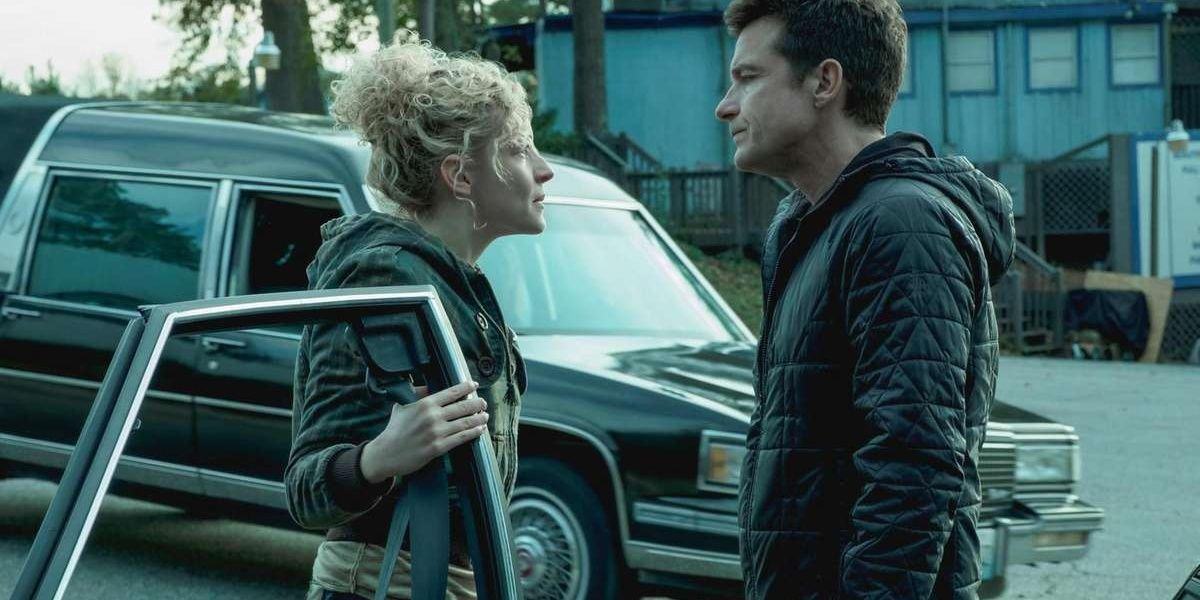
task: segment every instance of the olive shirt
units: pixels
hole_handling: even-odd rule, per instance
[[[433,285],[449,317],[472,377],[480,386],[476,393],[487,402],[491,435],[506,499],[512,495],[517,465],[517,425],[521,395],[525,386],[525,372],[512,331],[506,326],[492,288],[481,270],[456,258],[444,244],[411,221],[376,212],[333,219],[321,227],[322,244],[307,271],[310,290],[399,285]],[[389,421],[391,406],[371,398],[365,387],[365,371],[345,323],[326,323],[304,328],[295,372],[291,451],[285,474],[287,505],[294,520],[307,529],[327,529],[327,541],[384,544],[397,492],[391,480],[372,485],[362,478],[359,462],[363,445],[381,432]],[[452,500],[451,554],[454,564],[468,565],[465,538],[457,508]]]

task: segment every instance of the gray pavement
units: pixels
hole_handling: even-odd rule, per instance
[[[1081,561],[1056,565],[1010,566],[1006,598],[1039,599],[1169,599],[1200,560],[1200,476],[1195,464],[1200,454],[1200,368],[1191,367],[1006,358],[1002,361],[998,398],[1075,426],[1081,437],[1083,461],[1082,499],[1107,509],[1105,530],[1094,536],[1092,552]],[[318,536],[189,515],[175,509],[114,497],[106,503],[67,597],[124,600],[140,598],[303,597]],[[28,480],[0,480],[0,598],[7,596],[55,486]]]
[[[1192,366],[1154,365],[1015,358],[1002,360],[997,398],[1074,426],[1081,438],[1083,471],[1078,493],[1086,501],[1106,509],[1105,529],[1094,536],[1091,553],[1082,560],[1070,563],[1010,567],[1005,598],[1040,599],[1170,599],[1200,560],[1200,401],[1200,368]]]

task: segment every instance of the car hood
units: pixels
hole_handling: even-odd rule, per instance
[[[670,395],[686,394],[702,397],[721,404],[747,415],[752,413],[756,403],[753,387],[752,369],[756,354],[756,345],[748,342],[709,342],[696,340],[614,336],[521,335],[519,339],[522,354],[526,359],[616,379],[632,378]],[[1051,419],[997,400],[993,403],[990,420],[996,423],[1054,423]]]
[[[695,395],[721,404],[747,415],[753,411],[755,403],[752,372],[756,345],[744,342],[719,342],[639,337],[609,336],[521,335],[519,339],[522,354],[527,359],[621,380],[632,378],[670,395]]]

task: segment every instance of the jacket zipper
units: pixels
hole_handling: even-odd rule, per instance
[[[805,222],[812,213],[829,200],[832,195],[851,174],[845,174],[838,177],[820,201],[809,208],[805,215],[801,216],[792,234],[777,254],[777,260],[772,273],[764,306],[764,316],[763,333],[759,341],[756,386],[761,393],[763,386],[761,381],[764,375],[765,360],[768,344],[770,340],[774,318],[775,308],[772,303],[775,293],[780,267],[788,250],[795,243]]]

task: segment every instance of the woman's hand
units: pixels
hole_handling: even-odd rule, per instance
[[[450,450],[477,438],[485,432],[488,419],[485,401],[472,393],[479,387],[475,381],[456,385],[428,396],[427,388],[416,388],[417,393],[422,399],[408,406],[393,405],[390,418],[385,430],[365,445],[360,458],[360,468],[365,479],[373,484],[395,476],[404,476],[417,471],[433,459],[441,456]]]

